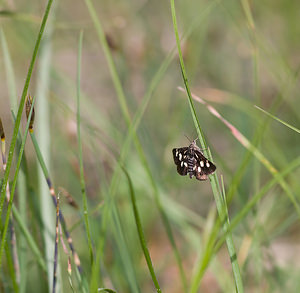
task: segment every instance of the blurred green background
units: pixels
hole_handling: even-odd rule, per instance
[[[113,1],[94,1],[92,10],[102,26],[121,86],[118,92],[113,79],[116,75],[110,71],[99,33],[87,6],[90,1],[54,1],[28,92],[36,98],[36,117],[34,127],[56,192],[60,192],[60,206],[72,235],[73,241],[82,263],[83,275],[91,291],[93,277],[98,287],[110,288],[118,292],[155,292],[139,241],[131,203],[128,181],[118,166],[117,161],[124,149],[125,141],[130,139],[128,150],[124,155],[123,164],[132,181],[143,228],[157,278],[163,293],[192,292],[191,284],[197,282],[196,292],[234,292],[234,281],[226,244],[210,255],[206,253],[210,244],[209,237],[214,233],[213,243],[221,236],[221,230],[214,231],[218,217],[209,181],[203,182],[179,176],[172,158],[172,148],[186,146],[197,135],[190,112],[186,94],[178,90],[178,86],[184,87],[179,64],[169,1]],[[299,128],[300,8],[300,1],[193,1],[176,1],[177,21],[189,84],[192,92],[205,100],[257,147],[274,168],[280,172],[299,157],[300,142],[298,133],[266,115],[253,106],[257,105],[293,126]],[[300,292],[300,256],[299,216],[290,198],[300,201],[299,167],[284,177],[285,190],[277,183],[265,192],[262,187],[274,178],[267,168],[233,136],[225,124],[210,113],[204,105],[195,102],[196,112],[219,175],[223,177],[226,194],[230,193],[231,199],[228,203],[229,219],[234,218],[253,196],[262,190],[263,196],[239,221],[232,233],[245,292]],[[20,292],[47,292],[51,286],[55,225],[55,212],[30,139],[27,140],[24,154],[28,168],[22,170],[23,188],[18,187],[14,203],[48,265],[48,273],[40,269],[36,258],[16,222],[17,249],[20,256]],[[0,114],[4,127],[8,150],[14,124],[11,112],[19,101],[41,21],[46,5],[46,1],[0,1],[1,48],[0,69],[1,89]],[[95,261],[100,242],[104,243],[103,253],[99,257],[98,273],[92,266],[89,254],[88,238],[84,223],[83,203],[81,190],[76,118],[76,101],[78,50],[79,34],[83,29],[83,36],[80,85],[81,89],[80,111],[84,170],[91,238]],[[169,222],[187,281],[185,288],[157,203],[157,197]],[[67,272],[67,258],[60,242],[59,249],[59,292],[72,292]],[[120,98],[123,91],[130,119],[134,121],[136,113],[143,113],[136,131],[140,150],[130,137]],[[13,277],[4,254],[0,275],[0,292],[14,292]],[[73,263],[72,278],[75,292],[82,292]],[[67,204],[66,193],[70,194],[79,205],[78,211]],[[205,257],[210,259],[199,280],[195,281]],[[103,211],[106,206],[109,215],[104,222]],[[25,114],[21,128],[25,130]]]

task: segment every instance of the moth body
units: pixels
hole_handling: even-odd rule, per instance
[[[173,157],[174,161],[177,166],[177,172],[183,176],[188,174],[191,179],[194,175],[198,180],[203,181],[208,179],[208,175],[212,174],[216,170],[216,166],[205,157],[202,153],[200,148],[196,144],[195,139],[188,147],[176,148],[173,149]]]

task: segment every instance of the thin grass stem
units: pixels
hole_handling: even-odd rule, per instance
[[[171,9],[173,24],[174,31],[178,50],[181,71],[187,94],[192,117],[196,128],[201,145],[203,149],[207,149],[207,146],[205,140],[199,121],[197,117],[192,98],[185,69],[184,63],[182,55],[177,23],[176,17],[175,6],[174,0],[170,0]],[[236,253],[233,242],[232,235],[228,234],[226,238],[227,247],[232,265],[234,279],[236,284],[237,292],[241,293],[244,292],[243,284],[238,263],[236,257]],[[211,185],[220,219],[223,221],[226,214],[226,208],[223,203],[221,199],[221,190],[218,181],[216,173],[214,173],[210,178]],[[198,292],[198,287],[200,280],[198,277],[198,279],[194,279],[190,291],[192,293]],[[224,222],[223,229],[226,230],[229,223]]]
[[[59,235],[59,194],[57,197],[56,213],[56,217],[55,236],[55,240],[54,257],[53,276],[53,283],[52,292],[55,293],[56,289],[57,273],[58,257],[58,253]]]
[[[282,120],[273,115],[261,108],[256,105],[254,107],[258,109],[270,117],[274,119],[291,129],[298,133],[300,133],[300,129],[297,128]]]

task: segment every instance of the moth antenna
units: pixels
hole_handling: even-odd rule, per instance
[[[192,141],[188,136],[184,134],[185,138],[186,137],[191,144]]]

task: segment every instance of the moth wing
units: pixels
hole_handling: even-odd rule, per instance
[[[181,166],[181,164],[178,164],[177,167],[177,171],[180,175],[184,176],[187,175],[188,167],[187,167],[184,165]]]
[[[196,150],[194,152],[196,160],[197,160],[194,174],[196,178],[197,179],[201,181],[207,180],[209,175],[215,172],[216,168],[216,166],[203,155],[200,151]]]
[[[206,181],[208,178],[208,176],[202,172],[198,173],[200,172],[195,172],[195,176],[197,180],[204,181]]]
[[[177,166],[177,171],[180,175],[184,176],[187,175],[187,169],[188,171],[187,162],[186,156],[185,158],[188,147],[184,147],[182,148],[175,148],[172,150],[173,156],[174,161]]]
[[[173,156],[174,161],[176,165],[181,164],[181,161],[183,161],[178,158],[180,158],[179,154],[181,154],[181,158],[183,158],[183,156],[186,152],[188,148],[189,147],[184,147],[182,148],[175,148],[172,150]]]

